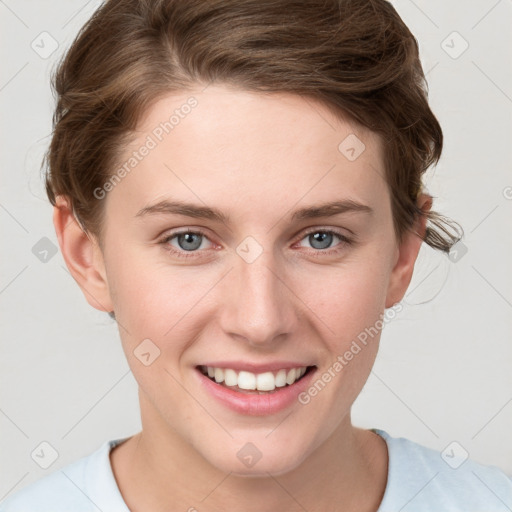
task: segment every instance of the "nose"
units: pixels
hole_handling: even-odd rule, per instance
[[[276,339],[281,336],[281,341],[292,334],[297,325],[298,315],[296,309],[297,300],[294,295],[282,265],[277,266],[276,262],[271,253],[264,251],[256,260],[249,263],[235,253],[234,266],[223,286],[224,297],[221,301],[221,308],[220,319],[221,327],[227,335],[243,339],[253,347],[267,347],[276,343]]]

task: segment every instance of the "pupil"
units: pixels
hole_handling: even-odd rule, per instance
[[[328,248],[332,240],[332,234],[328,233],[318,232],[320,233],[315,233],[312,235],[309,235],[313,237],[311,244],[314,248],[323,249]],[[320,243],[320,246],[315,246],[315,243]],[[327,243],[325,243],[326,238],[327,239]]]
[[[188,251],[197,249],[201,244],[200,235],[193,233],[186,233],[179,236],[179,244],[181,248]],[[195,242],[193,241],[195,236]],[[182,241],[185,245],[183,246]]]

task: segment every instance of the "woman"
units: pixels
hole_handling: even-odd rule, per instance
[[[508,510],[512,505],[512,483],[502,471],[467,460],[449,466],[435,451],[377,429],[366,430],[352,426],[350,411],[372,368],[388,312],[396,310],[407,289],[422,242],[447,253],[461,235],[452,233],[450,222],[432,210],[432,197],[422,190],[421,175],[440,158],[443,140],[440,125],[429,107],[416,41],[389,2],[381,0],[287,2],[252,0],[110,0],[103,5],[81,31],[59,68],[54,81],[58,99],[53,137],[47,157],[47,191],[54,208],[54,222],[65,263],[91,305],[116,319],[125,354],[138,385],[143,430],[132,437],[108,441],[96,452],[30,486],[8,500],[0,510],[148,511],[191,510],[326,510],[382,512],[405,510]]]

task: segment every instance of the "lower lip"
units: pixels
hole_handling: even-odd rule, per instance
[[[302,378],[291,385],[285,386],[272,393],[262,394],[248,394],[235,391],[222,385],[218,384],[205,375],[196,367],[194,371],[198,374],[201,384],[208,393],[228,408],[238,413],[251,416],[260,416],[274,414],[279,412],[289,407],[296,401],[299,394],[303,392],[308,388],[313,377],[316,372],[316,368],[312,368]]]

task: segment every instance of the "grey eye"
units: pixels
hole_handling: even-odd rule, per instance
[[[175,238],[177,239],[180,249],[187,251],[193,251],[197,249],[201,246],[203,235],[198,233],[193,233],[184,233],[176,235]]]
[[[333,240],[333,233],[323,232],[319,231],[319,232],[312,233],[308,235],[308,240],[313,248],[318,249],[325,249],[330,247]]]

